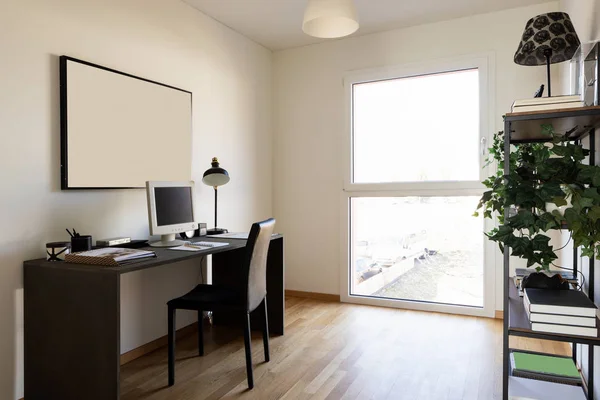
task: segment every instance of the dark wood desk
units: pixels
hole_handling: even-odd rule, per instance
[[[222,241],[230,245],[204,251],[188,252],[151,248],[157,253],[157,257],[121,267],[103,267],[55,262],[47,262],[44,258],[24,262],[24,371],[25,399],[30,400],[54,399],[69,400],[105,400],[120,399],[120,275],[136,271],[193,259],[200,260],[203,256],[212,255],[212,275],[214,284],[236,284],[245,251],[246,240],[200,238],[204,241]],[[269,327],[272,334],[284,335],[284,275],[283,236],[273,235],[268,254],[267,279]],[[228,315],[214,314],[215,323],[227,323]],[[260,324],[254,323],[254,327],[259,328]],[[167,381],[165,364],[165,386]]]

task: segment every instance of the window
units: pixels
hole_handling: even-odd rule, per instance
[[[438,311],[450,310],[474,315],[492,315],[493,274],[486,272],[485,265],[490,253],[483,236],[484,220],[472,216],[483,188],[480,182],[484,173],[482,151],[489,133],[487,125],[488,59],[462,60],[442,65],[392,70],[369,71],[353,74],[346,82],[350,100],[349,160],[344,191],[347,202],[347,255],[343,266],[342,301],[387,305]]]
[[[478,140],[479,136],[479,69],[466,70],[353,84],[353,183],[360,183],[479,180]]]

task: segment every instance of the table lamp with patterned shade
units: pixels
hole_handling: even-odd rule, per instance
[[[580,41],[578,37],[568,14],[561,12],[552,12],[543,14],[530,19],[527,23],[520,43],[514,57],[515,63],[527,66],[547,65],[547,81],[548,97],[551,97],[550,64],[558,63],[570,60],[573,56],[580,45]]]

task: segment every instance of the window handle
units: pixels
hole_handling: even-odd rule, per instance
[[[486,143],[487,141],[485,137],[482,137],[480,143],[480,147],[481,155],[484,156],[485,156],[487,148]]]

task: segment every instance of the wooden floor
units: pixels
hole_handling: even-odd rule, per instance
[[[252,335],[255,387],[252,391],[247,390],[243,336],[223,327],[205,327],[205,357],[197,357],[196,335],[186,337],[177,343],[176,385],[167,387],[167,350],[163,348],[123,366],[121,370],[121,398],[125,400],[260,399],[406,399],[414,400],[475,399],[489,400],[500,398],[501,378],[502,321],[497,320],[345,304],[290,297],[286,301],[286,336],[271,337],[271,361],[264,364],[262,341],[259,331]],[[510,346],[567,355],[570,350],[566,344],[533,340],[519,339]]]

